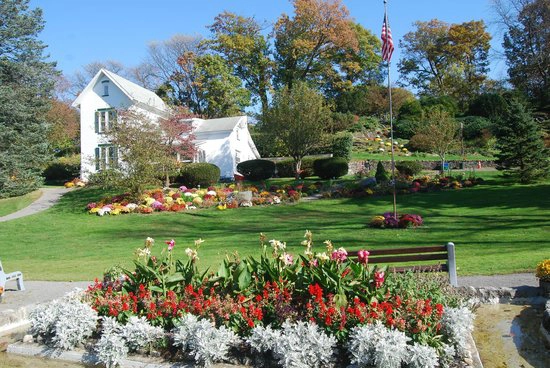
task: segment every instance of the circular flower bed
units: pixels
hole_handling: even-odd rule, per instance
[[[399,215],[395,216],[393,212],[387,212],[382,215],[375,216],[369,221],[369,226],[375,228],[401,228],[418,227],[423,224],[423,219],[420,215],[414,214],[407,214]]]

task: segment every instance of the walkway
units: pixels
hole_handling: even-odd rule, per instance
[[[2,217],[0,217],[0,222],[3,222],[27,216],[32,215],[45,210],[53,206],[59,199],[63,194],[67,193],[71,189],[61,188],[41,188],[42,196],[28,206],[18,211]]]

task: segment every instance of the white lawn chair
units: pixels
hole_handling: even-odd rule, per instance
[[[23,276],[22,272],[18,271],[6,274],[4,271],[1,261],[0,262],[0,286],[4,292],[5,290],[5,285],[7,281],[16,280],[17,284],[17,289],[20,290],[25,290],[24,284],[23,281]]]

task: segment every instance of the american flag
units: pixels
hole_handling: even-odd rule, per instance
[[[385,13],[384,19],[381,36],[382,44],[382,60],[390,62],[392,54],[394,50],[394,46],[391,31],[389,25],[387,21],[387,16]]]

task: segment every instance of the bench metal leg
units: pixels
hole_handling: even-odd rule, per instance
[[[459,287],[458,286],[457,274],[456,267],[455,246],[453,242],[449,242],[448,244],[447,242],[448,261],[448,265],[449,279],[451,285],[455,287]]]
[[[17,286],[18,290],[23,291],[25,290],[23,279],[23,275],[22,274],[16,279],[17,283]]]

